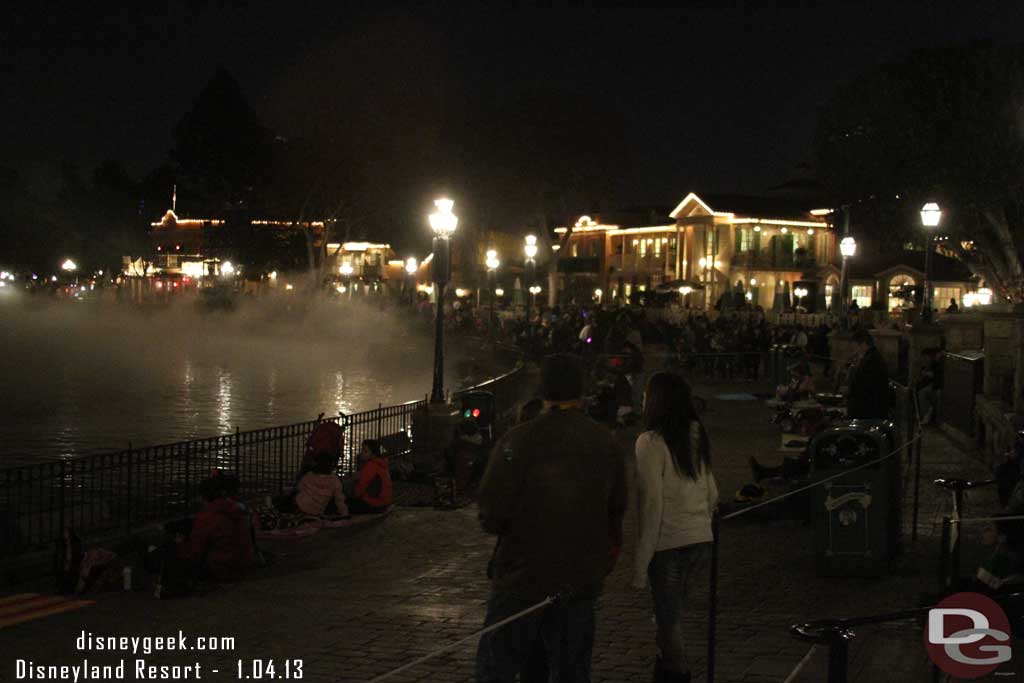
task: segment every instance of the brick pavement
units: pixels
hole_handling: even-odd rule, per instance
[[[283,659],[302,659],[306,681],[365,681],[438,646],[470,633],[480,626],[488,587],[483,574],[493,541],[478,530],[473,507],[447,512],[424,508],[400,508],[382,522],[360,530],[326,531],[307,539],[274,543],[279,562],[243,583],[219,588],[205,597],[157,601],[144,591],[103,595],[94,607],[0,630],[0,680],[13,680],[16,656],[42,664],[80,663],[83,656],[100,663],[111,661],[107,655],[75,651],[75,638],[83,630],[97,634],[138,636],[183,631],[190,636],[211,635],[236,637],[236,649],[226,653],[155,653],[144,658],[155,664],[183,665],[196,660],[203,664],[203,680],[235,680],[236,659],[274,658],[280,672]],[[932,518],[949,506],[926,484],[923,492],[921,539],[895,562],[890,576],[883,579],[824,579],[814,575],[810,527],[798,521],[743,518],[722,524],[718,681],[782,681],[809,648],[787,636],[787,625],[803,619],[870,614],[908,606],[933,586],[938,529]],[[627,548],[600,602],[594,662],[594,681],[648,681],[655,653],[649,596],[630,587],[633,518],[627,519]],[[725,499],[749,478],[746,461],[751,454],[772,461],[779,436],[764,405],[710,399],[706,420],[714,450],[714,467]],[[919,631],[868,629],[855,642],[852,669],[857,680],[917,680]],[[475,645],[469,644],[390,680],[397,681],[471,682]],[[936,432],[927,433],[923,482],[944,474],[979,473],[979,468]],[[705,671],[706,584],[697,580],[685,626],[697,674]],[[800,680],[823,681],[824,656],[818,652]],[[906,643],[906,656],[887,664],[881,679],[876,655],[894,659],[892,642]],[[700,388],[704,396],[751,388],[741,385]],[[992,510],[992,502],[979,493],[970,505]],[[620,435],[628,445],[634,432]]]

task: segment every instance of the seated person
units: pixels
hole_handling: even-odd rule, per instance
[[[776,396],[779,401],[790,402],[806,399],[813,395],[815,387],[808,363],[803,361],[793,366],[790,371],[790,379],[788,383],[777,387]]]
[[[165,594],[188,592],[197,580],[208,578],[219,580],[231,580],[240,578],[250,568],[256,565],[256,553],[251,531],[249,513],[226,495],[222,483],[217,476],[203,480],[199,487],[203,505],[193,520],[182,523],[173,529],[175,533],[174,544],[165,547],[159,587],[165,589]]]
[[[803,479],[810,472],[810,460],[807,454],[796,458],[786,456],[779,466],[766,466],[759,463],[755,457],[751,456],[748,461],[751,468],[753,478],[756,483],[763,480],[780,477],[788,481]]]
[[[332,516],[349,517],[349,512],[341,479],[335,473],[337,461],[335,454],[330,452],[320,452],[313,460],[312,469],[304,474],[299,481],[295,490],[274,502],[278,511],[289,513],[301,513],[314,516]]]
[[[358,477],[350,482],[351,488],[347,490],[349,511],[354,514],[379,513],[385,511],[393,503],[393,492],[387,457],[382,455],[379,442],[374,440],[364,440],[359,456]]]

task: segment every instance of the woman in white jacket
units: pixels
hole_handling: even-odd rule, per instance
[[[636,440],[637,489],[639,534],[635,562],[635,587],[644,588],[650,580],[656,620],[659,655],[654,681],[686,683],[691,680],[690,666],[685,656],[681,619],[689,576],[706,565],[712,541],[712,518],[718,502],[718,490],[711,468],[707,436],[693,406],[691,389],[683,378],[669,373],[657,373],[650,378],[645,394],[643,411],[646,429]]]

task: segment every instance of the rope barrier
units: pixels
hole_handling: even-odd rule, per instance
[[[550,596],[532,606],[491,625],[446,645],[386,673],[372,679],[367,683],[377,683],[432,659],[459,646],[467,641],[475,639],[547,606],[555,602],[559,596]]]
[[[879,464],[899,453],[920,439],[921,435],[919,434],[886,455],[876,459],[848,469],[834,475],[817,480],[807,485],[734,512],[722,517],[723,521],[735,518],[752,511],[768,505],[785,499],[811,489],[821,484],[844,477],[851,473]]]
[[[806,654],[786,678],[783,683],[794,683],[802,672],[817,650],[818,645],[812,645]]]
[[[378,683],[450,651],[467,642],[478,638],[507,624],[522,618],[555,602],[559,596],[550,596],[528,608],[446,645],[386,673],[372,679],[367,683]],[[920,428],[915,437],[884,456],[813,482],[807,485],[721,517],[722,521],[732,519],[754,510],[786,499],[830,481],[844,477],[852,473],[881,463],[898,454],[923,437]],[[786,680],[788,682],[793,681],[814,654],[817,646],[812,647]],[[713,670],[713,647],[709,653],[709,672]]]
[[[1014,521],[1020,521],[1024,520],[1024,515],[1016,515],[1012,516],[993,516],[962,519],[964,518],[951,518],[950,521],[953,524],[959,524],[983,522]]]

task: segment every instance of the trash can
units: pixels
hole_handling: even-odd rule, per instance
[[[901,537],[901,473],[902,451],[881,462],[855,469],[892,453],[900,444],[898,427],[888,420],[844,420],[817,434],[810,443],[812,479],[820,480],[851,470],[849,474],[820,484],[812,489],[811,504],[817,570],[821,576],[880,576],[887,573],[890,560],[898,553]]]

